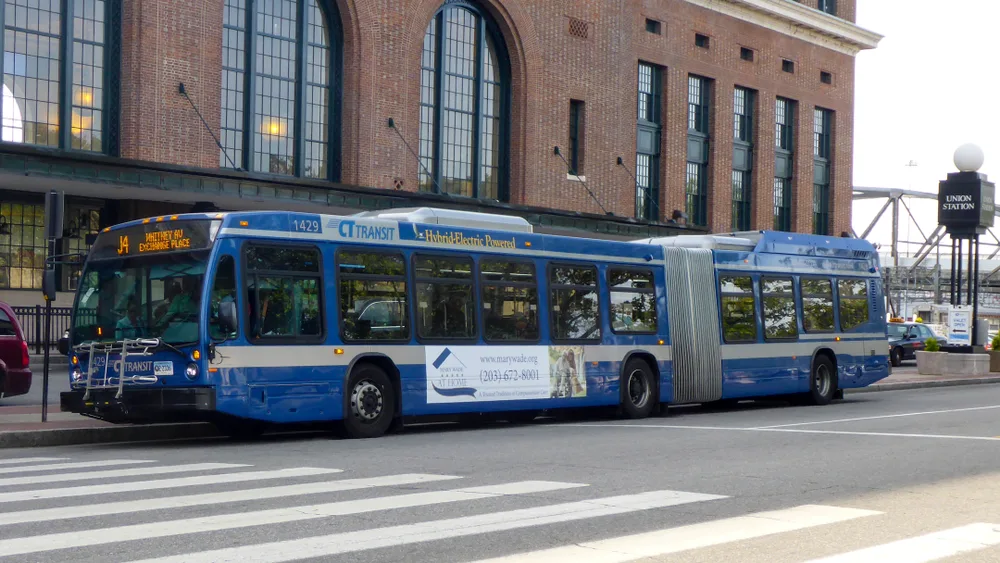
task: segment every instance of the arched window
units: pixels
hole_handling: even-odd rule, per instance
[[[338,139],[339,100],[334,96],[340,61],[340,29],[336,11],[323,0],[225,0],[224,14],[221,125],[221,138],[224,150],[220,151],[220,166],[258,172],[336,180],[339,174]]]
[[[419,186],[421,190],[485,199],[507,200],[507,129],[509,121],[509,65],[501,33],[485,13],[472,4],[461,2],[449,2],[442,7],[431,21],[425,33],[421,62],[420,160]]]
[[[112,109],[116,103],[117,74],[113,77],[104,69],[117,70],[117,49],[106,48],[109,42],[120,45],[117,25],[109,25],[113,8],[115,22],[120,16],[120,0],[4,0],[2,4],[4,50],[0,68],[3,78],[2,103],[0,107],[0,141],[94,152],[117,152],[110,137],[116,138],[117,119]]]

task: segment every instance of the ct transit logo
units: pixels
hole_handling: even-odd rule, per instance
[[[464,372],[466,368],[465,364],[454,354],[446,347],[432,363],[433,367],[438,370],[438,381],[442,378],[450,379],[454,377],[461,378],[464,384]],[[432,387],[439,395],[447,397],[456,397],[466,395],[475,398],[477,388],[469,387],[439,388],[436,383],[431,382]]]

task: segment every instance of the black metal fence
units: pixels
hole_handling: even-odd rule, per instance
[[[12,308],[19,321],[29,346],[33,346],[36,354],[41,354],[45,340],[44,335],[45,321],[45,307],[41,305],[16,307]],[[71,307],[52,307],[52,319],[49,345],[53,347],[66,330],[70,328],[71,318]]]

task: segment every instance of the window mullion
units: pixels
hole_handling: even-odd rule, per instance
[[[434,79],[435,83],[434,100],[434,127],[432,147],[432,184],[434,193],[441,193],[442,172],[441,159],[443,137],[443,119],[444,111],[443,107],[444,101],[443,89],[444,85],[444,56],[446,27],[445,22],[445,12],[441,11],[437,16],[437,33],[435,37],[436,46],[435,51],[435,66]]]
[[[471,157],[472,175],[472,197],[478,199],[480,195],[481,182],[480,153],[482,147],[481,130],[483,117],[482,106],[482,100],[485,87],[484,74],[484,67],[486,63],[485,40],[485,19],[477,16],[475,56],[477,60],[474,66],[474,90],[473,107],[474,115],[472,127],[472,153]]]
[[[293,174],[298,177],[303,175],[303,164],[305,153],[304,127],[305,107],[305,74],[306,70],[305,51],[308,27],[306,20],[310,11],[305,8],[306,0],[298,0],[297,5],[296,38],[296,64],[294,116],[293,143]]]
[[[247,0],[246,6],[245,39],[245,48],[246,58],[244,66],[244,103],[243,144],[244,148],[241,166],[248,171],[253,170],[253,159],[256,152],[256,146],[254,142],[253,125],[255,119],[256,105],[255,85],[256,81],[256,32],[257,10],[256,5],[259,0]]]
[[[74,0],[61,0],[60,43],[61,73],[59,91],[59,148],[66,149],[71,148],[72,104],[73,52],[74,43],[72,34],[74,13]]]

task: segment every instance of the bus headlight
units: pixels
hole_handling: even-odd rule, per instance
[[[71,371],[71,381],[74,382],[79,382],[82,378],[82,374],[81,370],[77,367]]]
[[[198,376],[198,368],[197,364],[193,363],[189,363],[186,368],[185,373],[186,377],[193,380]]]

